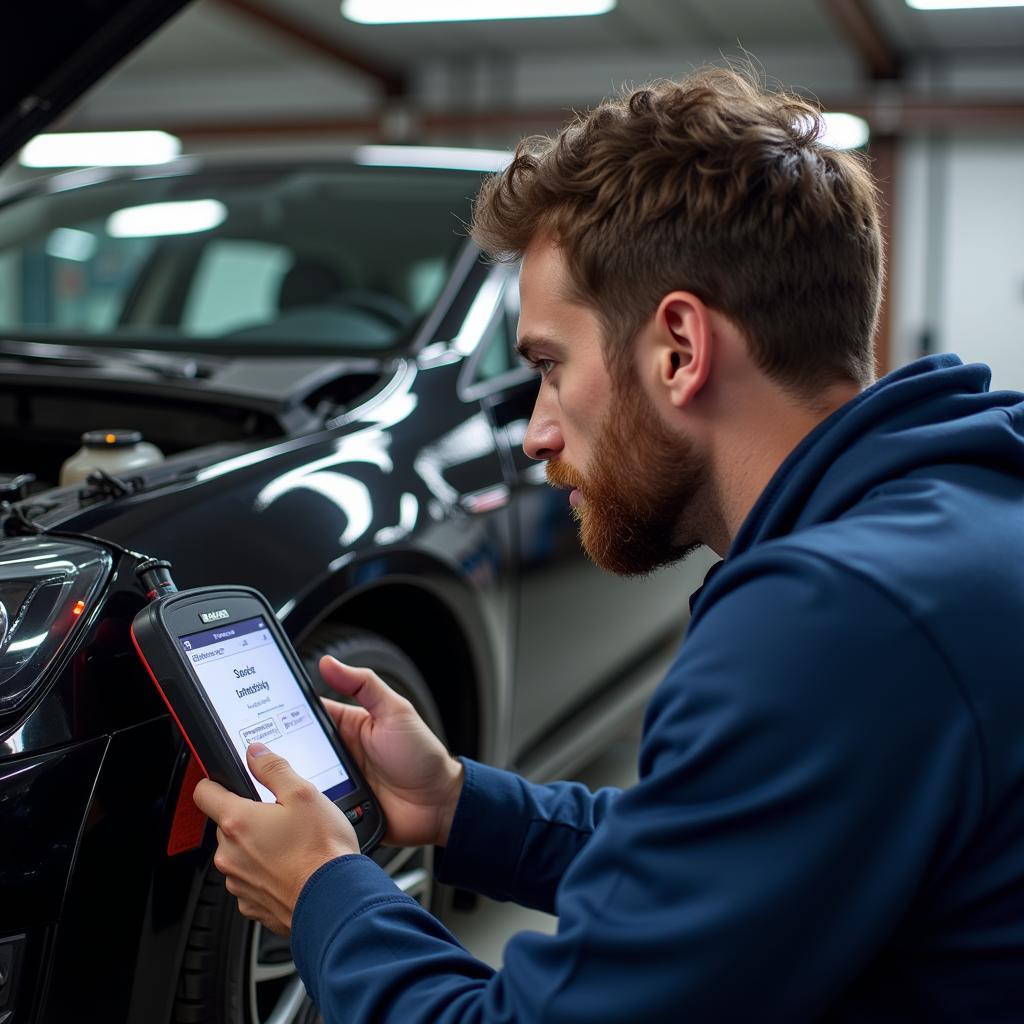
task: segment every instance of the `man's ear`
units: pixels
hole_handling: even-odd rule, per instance
[[[655,315],[653,337],[657,383],[668,390],[668,396],[674,406],[681,408],[690,403],[706,383],[711,368],[712,350],[712,333],[710,312],[703,302],[691,293],[674,291],[663,298]]]

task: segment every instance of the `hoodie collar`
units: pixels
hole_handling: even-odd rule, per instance
[[[750,510],[724,559],[710,568],[701,587],[690,597],[690,612],[717,571],[758,543],[785,535],[804,523],[827,519],[856,501],[877,480],[860,472],[849,473],[844,455],[867,434],[905,409],[917,406],[922,398],[935,395],[939,391],[987,391],[990,375],[988,368],[978,365],[967,367],[952,353],[924,357],[886,375],[824,419],[786,457]]]
[[[730,561],[758,543],[785,535],[808,521],[820,521],[831,517],[816,497],[826,480],[835,485],[828,487],[828,504],[834,514],[855,501],[865,489],[879,481],[860,472],[849,474],[849,483],[842,481],[848,469],[844,457],[857,442],[905,409],[916,407],[923,398],[935,395],[938,390],[959,391],[965,387],[963,370],[985,370],[982,378],[972,382],[979,392],[987,389],[990,377],[987,367],[974,366],[966,368],[955,354],[942,354],[925,357],[902,367],[883,377],[824,419],[789,454],[760,495],[741,526],[726,556]]]

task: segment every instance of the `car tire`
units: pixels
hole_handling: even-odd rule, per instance
[[[202,885],[187,942],[172,1015],[173,1024],[294,1024],[314,1024],[320,1019],[293,965],[289,942],[239,915],[235,899],[225,890],[223,876],[211,864]],[[391,642],[369,631],[329,623],[316,630],[298,650],[318,695],[338,697],[321,679],[317,664],[322,656],[331,655],[349,664],[372,668],[386,683],[411,701],[430,728],[444,741],[442,719],[423,676],[409,657]],[[393,876],[401,887],[434,913],[440,913],[448,902],[448,892],[433,882],[433,848],[403,849],[381,848],[372,857]]]

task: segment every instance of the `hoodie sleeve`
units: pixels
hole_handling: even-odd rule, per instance
[[[509,900],[549,913],[555,913],[555,891],[566,870],[601,822],[621,791],[610,787],[593,793],[580,783],[533,784],[512,773],[464,759],[465,780],[446,849],[437,849],[437,877],[440,882],[477,892],[499,901]]]
[[[793,1022],[820,1018],[892,935],[923,886],[959,849],[981,814],[985,786],[973,720],[933,641],[881,590],[818,557],[792,551],[745,559],[743,572],[725,572],[648,710],[639,783],[610,803],[603,819],[571,863],[557,891],[558,934],[521,933],[506,946],[503,969],[495,973],[468,954],[444,928],[363,857],[342,858],[322,868],[304,887],[292,924],[296,965],[326,1021],[467,1024],[712,1020]],[[494,818],[482,814],[475,826],[488,834]],[[477,855],[486,856],[486,835],[477,837]]]

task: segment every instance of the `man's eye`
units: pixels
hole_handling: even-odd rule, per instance
[[[542,377],[547,377],[549,373],[553,370],[556,364],[554,360],[541,357],[533,357],[524,353],[519,356],[523,364],[532,370],[540,373]]]

